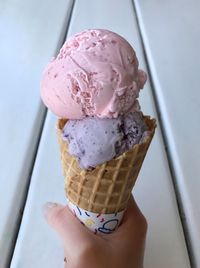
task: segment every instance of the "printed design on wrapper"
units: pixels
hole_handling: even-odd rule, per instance
[[[78,207],[78,206],[74,204],[69,202],[68,205],[69,207],[72,211],[74,215],[75,216],[80,220],[81,224],[85,226],[91,230],[94,234],[102,233],[105,234],[109,234],[115,231],[119,225],[123,215],[123,212],[121,213],[106,214],[100,213],[96,213],[90,212]]]
[[[103,225],[103,226],[98,228],[98,231],[102,233],[107,234],[114,232],[118,225],[119,221],[118,219],[113,219],[106,221]]]
[[[95,221],[91,219],[86,219],[85,221],[85,225],[88,227],[90,227],[95,224]],[[86,211],[85,210],[85,215],[88,217],[90,217],[89,213]]]
[[[82,213],[79,207],[77,205],[76,207],[81,217]]]
[[[86,219],[85,221],[85,225],[89,227],[95,224],[95,222],[91,219]]]

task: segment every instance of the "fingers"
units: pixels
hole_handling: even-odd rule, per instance
[[[51,203],[47,203],[44,208],[44,211],[45,217],[50,226],[57,232],[61,239],[64,243],[66,254],[68,254],[71,256],[77,252],[77,248],[80,244],[85,242],[86,241],[87,241],[89,231],[83,226],[81,224],[78,219],[74,216],[67,206],[63,206],[58,204]]]
[[[117,231],[110,235],[110,244],[112,245],[114,244],[117,249],[118,249],[119,253],[125,249],[123,248],[126,248],[126,252],[127,256],[131,256],[132,256],[133,260],[133,267],[143,267],[143,263],[145,244],[147,227],[147,223],[145,217],[143,216],[136,203],[132,196],[131,197],[128,204],[126,212],[125,212],[122,224],[119,227]],[[128,261],[128,257],[126,258]]]
[[[146,233],[147,227],[147,223],[146,219],[140,210],[135,201],[132,195],[131,194],[130,200],[129,200],[127,208],[125,212],[123,221],[124,225],[129,226],[132,228],[135,227],[136,229],[139,225],[140,229],[146,229],[144,230]]]
[[[138,207],[133,197],[131,196],[126,210],[124,215],[123,220],[117,231],[112,234],[113,238],[117,238],[121,237],[127,241],[127,237],[132,238],[132,240],[137,238],[138,239],[145,238],[147,230],[147,222],[145,218]]]

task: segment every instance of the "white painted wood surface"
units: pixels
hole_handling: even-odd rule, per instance
[[[191,241],[192,249],[195,257],[196,267],[200,267],[200,141],[199,136],[200,126],[199,122],[200,104],[199,77],[200,71],[200,30],[199,26],[200,16],[200,2],[197,0],[158,1],[154,0],[147,1],[143,0],[136,1],[136,4],[148,59],[153,78],[160,111],[168,143],[168,149],[170,153],[173,166],[175,173],[175,178],[178,188],[185,216],[185,220]]]
[[[64,183],[63,176],[62,176],[58,145],[55,130],[55,125],[56,119],[52,115],[48,114],[45,124],[34,170],[30,186],[28,197],[22,222],[12,262],[10,267],[25,268],[44,268],[42,267],[54,268],[63,267],[63,248],[61,243],[54,231],[48,226],[44,218],[42,209],[44,204],[49,201],[55,201],[65,204]]]
[[[39,95],[39,83],[42,70],[47,61],[55,52],[60,39],[64,38],[63,36],[67,21],[68,8],[73,1],[60,0],[55,9],[55,0],[47,0],[43,1],[37,0],[28,0],[24,1],[18,0],[8,0],[6,1],[0,1],[0,75],[0,89],[1,93],[0,102],[1,129],[0,134],[0,240],[0,268],[6,267],[18,227],[18,223],[23,205],[23,201],[26,193],[35,151],[40,132],[45,110],[41,103]]]
[[[152,268],[188,268],[190,267],[186,248],[172,184],[160,130],[158,127],[154,140],[149,151],[134,191],[138,202],[148,219],[149,223],[149,227],[147,243],[147,248],[145,256],[145,267]],[[50,112],[48,114],[39,150],[37,157],[24,215],[11,266],[13,268],[33,268],[47,267],[47,261],[49,268],[59,267],[63,263],[62,254],[62,247],[55,234],[46,224],[42,216],[41,209],[42,205],[45,201],[64,202],[63,181],[59,160],[58,147],[56,143],[55,127],[54,129],[55,119]],[[131,1],[102,0],[102,1],[87,0],[83,1],[76,1],[70,27],[69,35],[87,28],[107,28],[117,32],[125,37],[135,47],[140,63],[141,68],[146,69],[143,52],[140,40],[136,21]],[[144,112],[156,117],[156,114],[150,86],[148,82],[145,88],[141,95],[141,101]]]

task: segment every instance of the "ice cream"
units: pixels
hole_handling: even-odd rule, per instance
[[[142,114],[139,112],[131,112],[127,114],[122,115],[117,118],[110,119],[104,118],[105,119],[100,119],[96,117],[88,117],[81,120],[69,120],[63,129],[63,137],[68,143],[69,149],[69,153],[77,158],[79,162],[81,168],[85,169],[89,169],[94,168],[98,165],[117,157],[126,151],[130,149],[136,144],[140,143],[146,130],[147,133],[148,129],[143,120]]]
[[[96,116],[102,118],[107,117],[112,118],[129,111],[138,111],[139,107],[137,99],[139,95],[139,91],[143,87],[146,80],[146,73],[138,69],[138,61],[135,52],[129,43],[123,38],[117,34],[110,31],[97,29],[84,31],[73,36],[64,44],[57,57],[50,62],[44,71],[41,84],[41,96],[46,106],[59,117],[70,119],[81,119],[87,116]]]
[[[69,206],[83,224],[96,233],[112,233],[119,225],[131,194],[131,192],[154,134],[156,125],[155,120],[143,115],[138,101],[139,93],[143,87],[147,77],[144,71],[138,69],[138,60],[132,47],[124,38],[108,30],[95,29],[81,32],[68,39],[61,49],[57,57],[48,64],[43,74],[41,85],[41,97],[46,106],[59,117],[57,125],[57,131],[60,147],[62,167],[65,178],[65,190]]]

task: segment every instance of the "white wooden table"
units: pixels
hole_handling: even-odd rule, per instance
[[[148,220],[149,226],[144,268],[200,268],[200,144],[198,132],[200,131],[199,117],[200,109],[199,77],[200,63],[200,37],[199,22],[200,2],[196,0],[159,1],[153,0],[74,0],[43,0],[8,0],[0,2],[0,112],[1,120],[0,145],[0,268],[10,267],[15,268],[57,268],[63,266],[63,257],[62,246],[55,233],[47,226],[42,213],[42,205],[48,201],[65,203],[63,178],[61,172],[58,148],[55,132],[56,119],[51,113],[46,111],[40,100],[39,85],[42,69],[51,57],[55,55],[67,36],[86,28],[106,28],[117,32],[126,38],[135,48],[142,68],[148,72],[149,79],[141,95],[141,103],[144,113],[153,115],[158,121],[157,131],[133,192],[140,207]]]

